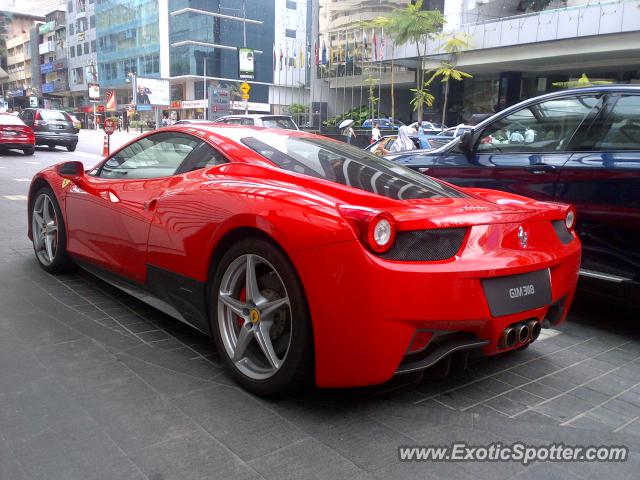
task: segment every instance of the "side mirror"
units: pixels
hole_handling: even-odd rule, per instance
[[[56,168],[57,173],[61,176],[65,178],[72,179],[78,179],[84,175],[84,165],[79,161],[70,161],[59,164]]]
[[[468,155],[472,153],[473,144],[472,146],[473,138],[473,133],[470,131],[465,131],[459,138],[458,146],[462,152]]]

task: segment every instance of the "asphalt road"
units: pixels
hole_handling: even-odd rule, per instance
[[[55,277],[44,273],[37,265],[26,234],[27,196],[30,179],[40,168],[65,160],[82,160],[88,168],[100,160],[102,132],[82,132],[77,151],[38,149],[33,157],[10,153],[0,155],[0,416],[0,480],[107,479],[114,480],[233,479],[423,479],[427,478],[502,479],[637,479],[640,468],[640,315],[614,302],[580,293],[565,325],[547,331],[526,350],[475,362],[467,371],[436,381],[420,374],[398,377],[384,385],[363,389],[308,392],[291,398],[267,401],[245,393],[229,379],[209,338],[142,304],[82,271]],[[627,445],[632,457],[624,463],[555,462],[523,466],[518,463],[399,462],[399,445],[445,445],[462,440],[472,445],[521,442],[534,446],[559,442],[569,445]],[[121,133],[114,136],[114,145],[122,144],[134,136]]]

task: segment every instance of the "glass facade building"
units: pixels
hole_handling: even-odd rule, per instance
[[[273,82],[273,67],[274,22],[275,12],[273,0],[192,0],[169,0],[169,12],[170,74],[172,78],[193,76],[203,77],[206,62],[206,76],[223,82],[228,81],[234,82],[239,80],[237,47],[243,47],[246,34],[246,46],[255,50],[255,81],[267,84]],[[252,84],[251,99],[257,102],[268,102],[268,85]],[[203,98],[203,81],[196,79],[194,86],[195,98]],[[187,7],[194,10],[180,12]],[[247,22],[243,22],[243,15],[246,15]],[[213,16],[202,12],[218,14]]]
[[[160,77],[160,55],[159,10],[158,0],[97,0],[95,9],[96,15],[96,36],[98,52],[98,74],[101,87],[113,87],[125,85],[128,72],[147,77]],[[119,99],[118,103],[126,102]]]

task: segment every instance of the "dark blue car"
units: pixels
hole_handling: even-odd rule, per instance
[[[621,85],[584,88],[557,92],[527,100],[496,114],[485,120],[457,140],[441,148],[427,152],[414,151],[387,156],[397,162],[424,173],[464,187],[480,187],[503,190],[540,200],[556,201],[575,204],[578,214],[577,230],[583,243],[583,257],[581,274],[585,277],[608,281],[619,295],[630,287],[636,294],[640,285],[640,86]]]

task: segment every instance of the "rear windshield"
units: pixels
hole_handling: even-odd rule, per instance
[[[61,121],[69,121],[69,119],[64,112],[59,111],[55,110],[39,110],[40,114],[43,120],[52,121],[60,120]]]
[[[433,179],[349,145],[331,140],[314,137],[297,137],[259,132],[255,136],[242,138],[242,143],[283,169],[331,181],[381,195],[389,198],[402,200],[426,198],[457,197],[465,196],[462,192],[447,186]]]
[[[276,128],[296,130],[298,129],[292,119],[288,117],[263,117],[262,122],[263,126],[267,128]]]

